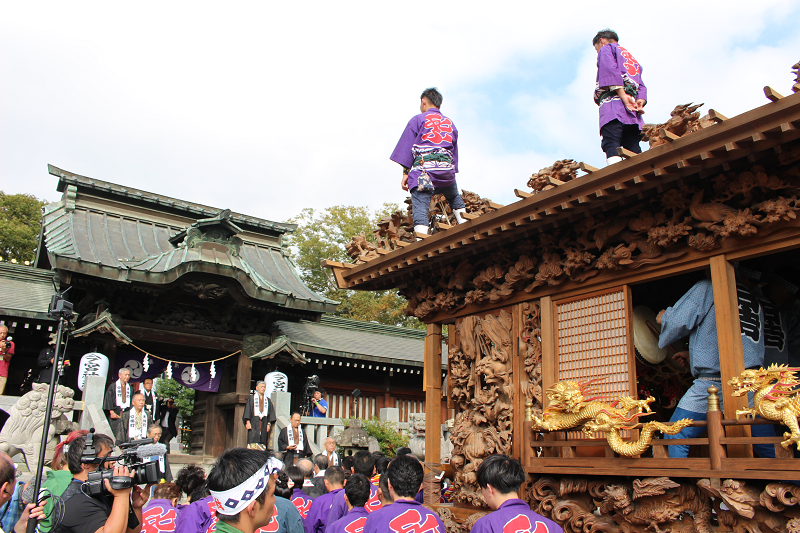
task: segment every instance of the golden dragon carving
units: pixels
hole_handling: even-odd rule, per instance
[[[800,369],[782,365],[773,364],[766,368],[744,370],[739,376],[735,377],[728,382],[734,389],[733,396],[741,396],[754,390],[753,408],[737,410],[737,417],[750,415],[753,419],[757,415],[769,420],[779,421],[792,431],[783,433],[785,440],[780,443],[787,450],[793,443],[797,446],[800,442],[800,429],[797,418],[800,414],[800,393],[796,389],[800,382],[794,373]]]
[[[545,392],[550,402],[541,417],[533,416],[533,428],[537,431],[559,431],[582,425],[584,433],[589,437],[598,432],[605,432],[608,444],[615,452],[625,456],[634,456],[642,453],[649,447],[655,430],[674,435],[691,423],[692,419],[682,419],[670,425],[654,421],[648,422],[643,426],[638,440],[629,442],[622,438],[621,431],[635,428],[639,422],[638,418],[653,413],[648,405],[654,401],[653,396],[641,401],[628,396],[623,396],[612,402],[601,401],[599,396],[586,397],[590,394],[594,394],[593,385],[599,380],[595,379],[586,382],[564,381],[558,382]]]

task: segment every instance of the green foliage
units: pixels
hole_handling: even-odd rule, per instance
[[[29,194],[20,194],[8,195],[0,191],[0,258],[4,261],[15,261],[21,263],[34,261],[41,224],[42,208],[46,203]]]
[[[159,378],[155,386],[157,397],[163,401],[169,398],[173,398],[182,418],[182,424],[181,429],[186,431],[182,431],[182,436],[181,441],[188,451],[190,446],[191,434],[191,423],[195,397],[195,390],[184,386],[172,379]]]
[[[325,259],[349,263],[351,259],[347,254],[345,248],[355,234],[364,233],[368,241],[374,241],[373,230],[379,221],[400,208],[396,205],[387,203],[373,213],[367,207],[349,206],[332,206],[320,212],[307,207],[297,216],[288,221],[299,226],[289,238],[289,244],[294,252],[294,261],[304,281],[317,293],[341,302],[334,315],[365,321],[375,321],[382,324],[412,327],[423,329],[424,325],[414,317],[408,317],[403,313],[407,302],[394,291],[354,291],[338,289],[329,270],[321,267],[321,261]]]
[[[395,457],[397,449],[408,446],[409,438],[405,436],[398,430],[393,422],[381,420],[377,416],[370,419],[360,419],[362,429],[377,440],[380,446],[382,453],[389,457]],[[343,419],[343,424],[348,428],[354,419]]]

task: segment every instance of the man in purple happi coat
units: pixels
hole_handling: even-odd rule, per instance
[[[484,499],[493,512],[477,520],[471,529],[471,533],[563,533],[563,529],[556,523],[532,511],[527,503],[520,499],[518,495],[519,488],[526,479],[526,475],[520,463],[506,455],[491,455],[482,462],[477,471],[477,481],[482,490]]]
[[[450,119],[442,114],[440,108],[443,98],[436,88],[428,88],[421,94],[420,114],[412,118],[408,123],[390,158],[403,167],[402,190],[411,192],[414,227],[415,232],[427,234],[429,222],[428,216],[430,201],[433,194],[442,193],[452,209],[458,223],[464,222],[465,204],[458,190],[455,175],[458,171],[457,129]]]
[[[306,517],[304,521],[304,525],[306,533],[324,533],[328,524],[333,522],[329,522],[329,514],[333,500],[339,493],[343,491],[344,475],[344,470],[340,467],[336,466],[332,466],[326,469],[324,481],[325,485],[328,492],[314,499]]]
[[[612,164],[622,160],[617,151],[617,147],[623,147],[635,153],[642,153],[639,144],[642,128],[644,124],[642,117],[643,109],[647,102],[647,90],[642,78],[642,67],[634,57],[624,48],[619,45],[617,33],[608,29],[597,33],[592,42],[597,54],[597,79],[594,100],[599,107],[601,146],[607,157],[607,164]]]
[[[353,474],[360,474],[364,476],[369,480],[374,474],[375,466],[375,458],[369,451],[362,450],[353,454],[353,465],[352,470]],[[347,513],[347,506],[345,500],[345,493],[341,492],[332,502],[327,524],[330,524],[342,517]],[[367,512],[370,513],[383,507],[377,492],[377,487],[370,483],[369,485],[370,491],[369,499],[365,506]]]
[[[369,514],[364,526],[363,533],[445,533],[445,526],[437,514],[429,510],[414,499],[422,483],[424,475],[423,468],[420,462],[412,456],[407,455],[393,459],[384,475],[388,475],[388,489],[395,503]]]
[[[365,506],[370,496],[370,490],[371,484],[366,476],[359,474],[352,474],[348,480],[344,490],[346,502],[349,512],[339,519],[329,524],[325,533],[362,533],[368,514]]]

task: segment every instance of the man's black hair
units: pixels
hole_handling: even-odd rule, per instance
[[[275,486],[275,496],[282,497],[282,498],[291,499],[293,489],[289,487],[288,483],[290,478],[286,471],[282,471],[278,473]]]
[[[397,449],[396,453],[396,457],[400,457],[411,453],[411,449],[408,447],[401,447]]]
[[[396,458],[390,463],[385,474],[388,478],[396,495],[405,498],[414,498],[420,489],[424,476],[423,468],[420,462],[416,458],[407,455]]]
[[[328,468],[327,467],[324,477],[331,485],[342,485],[345,479],[344,470],[340,467],[336,466],[332,466]]]
[[[305,479],[303,472],[299,467],[295,466],[290,466],[286,468],[286,472],[290,480],[294,483],[294,487],[301,489],[304,483]]]
[[[302,413],[299,413],[301,412],[296,410],[291,412],[290,418],[294,416],[294,414],[297,414],[302,417]]]
[[[515,459],[503,454],[497,454],[489,457],[480,464],[477,471],[477,482],[481,488],[485,488],[489,485],[502,494],[507,494],[517,492],[527,477],[520,463]]]
[[[366,476],[359,474],[354,474],[349,478],[345,488],[345,494],[350,504],[354,507],[363,507],[369,499],[370,495],[370,482]]]
[[[599,31],[593,39],[592,42],[593,46],[596,46],[600,41],[600,39],[612,40],[618,43],[619,39],[617,33],[607,27],[606,29]]]
[[[345,475],[349,477],[351,470],[354,464],[354,460],[353,456],[346,456],[341,459],[340,463],[345,472]]]
[[[195,502],[210,496],[210,492],[205,483],[195,489],[189,496],[189,503]]]
[[[12,459],[2,458],[0,461],[0,486],[8,482],[10,486],[10,492],[13,492],[16,475],[16,470]]]
[[[371,453],[365,450],[357,451],[353,456],[354,461],[353,468],[353,474],[361,474],[369,478],[374,474],[375,460]]]
[[[314,465],[318,467],[321,470],[325,470],[328,466],[328,457],[323,454],[318,454],[314,459]]]
[[[442,105],[443,97],[439,91],[435,87],[431,87],[424,90],[421,95],[419,99],[426,98],[437,110]]]
[[[188,496],[192,494],[197,488],[202,486],[205,484],[206,476],[204,469],[196,464],[190,464],[180,469],[176,476],[174,483],[178,486],[179,490]]]
[[[388,466],[391,461],[391,459],[387,457],[381,457],[376,460],[375,464],[376,472],[381,475],[384,474]]]
[[[378,486],[382,493],[382,499],[392,501],[393,499],[389,490],[388,483],[388,475],[384,474],[380,476]]]
[[[232,448],[225,451],[217,460],[206,480],[206,484],[210,491],[220,492],[229,490],[243,483],[264,466],[272,455],[269,451],[254,450],[245,448]],[[217,518],[224,522],[234,524],[239,523],[240,513],[233,515],[224,515],[220,513]],[[255,499],[260,505],[264,504],[268,490],[266,486],[259,496]]]
[[[81,459],[85,447],[86,437],[82,436],[70,441],[68,450],[65,455],[70,472],[74,475],[82,472],[82,463]],[[114,441],[109,437],[103,434],[94,433],[93,436],[93,448],[99,454],[103,446],[107,447],[110,451],[114,446]]]

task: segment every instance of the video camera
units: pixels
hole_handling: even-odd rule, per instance
[[[154,484],[159,482],[162,477],[159,465],[159,460],[151,460],[153,456],[162,456],[167,452],[164,444],[153,443],[153,439],[149,438],[136,440],[120,445],[121,455],[111,457],[110,452],[104,456],[98,456],[93,441],[94,428],[86,435],[86,444],[81,459],[81,463],[101,465],[108,461],[115,461],[129,468],[134,474],[133,478],[126,476],[113,476],[113,469],[99,469],[89,473],[87,482],[85,483],[87,495],[94,496],[108,494],[104,481],[108,479],[113,490],[130,489],[133,485]]]
[[[312,411],[312,404],[311,400],[318,385],[319,385],[320,379],[318,375],[313,375],[308,377],[303,389],[303,394],[302,407],[301,411],[304,416],[309,416]]]

